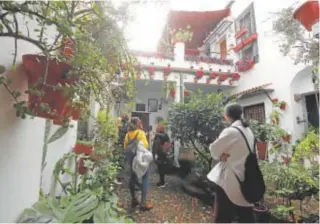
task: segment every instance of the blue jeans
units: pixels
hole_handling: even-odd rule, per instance
[[[149,185],[149,171],[148,169],[146,173],[142,178],[142,187],[141,198],[141,202],[144,203],[146,201],[147,197],[147,193]],[[136,199],[135,192],[135,187],[138,180],[138,179],[134,171],[131,171],[131,174],[129,182],[129,187],[131,195],[132,200],[134,200]]]

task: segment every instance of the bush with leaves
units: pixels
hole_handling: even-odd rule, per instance
[[[224,108],[223,102],[224,96],[220,93],[212,93],[204,95],[201,91],[191,94],[188,103],[179,103],[173,104],[170,108],[168,121],[171,132],[172,138],[181,142],[183,151],[183,146],[191,145],[197,154],[197,159],[201,165],[204,172],[208,172],[211,168],[212,160],[209,150],[209,144],[214,141],[225,127],[223,114]]]

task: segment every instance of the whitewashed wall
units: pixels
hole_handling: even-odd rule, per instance
[[[0,159],[0,222],[15,222],[23,209],[29,207],[38,200],[40,188],[41,166],[44,131],[45,120],[43,118],[25,119],[20,119],[15,117],[15,111],[12,106],[13,102],[11,98],[1,85],[0,90],[0,150],[1,154]],[[75,141],[76,126],[72,129],[64,137],[55,142],[48,148],[47,165],[43,179],[44,192],[48,192],[49,187],[51,180],[51,176],[53,165],[57,159],[61,157],[63,153],[69,151]],[[6,66],[9,71],[13,60],[14,44],[13,39],[1,37],[0,47],[1,51],[0,58],[0,64]],[[12,87],[24,91],[27,87],[27,80],[25,75],[18,69],[16,74],[10,74],[13,78],[13,83]],[[21,59],[23,54],[39,52],[39,50],[32,45],[22,41],[18,41],[18,64],[21,63]],[[25,28],[23,24],[23,19],[18,17],[20,27]],[[30,32],[35,28],[35,24],[29,23]],[[54,31],[51,35],[47,35],[54,38]]]
[[[232,7],[232,16],[235,20],[253,1],[255,11],[256,25],[258,36],[259,62],[250,70],[241,74],[241,78],[237,86],[230,91],[231,94],[237,93],[258,86],[269,83],[274,84],[269,88],[274,88],[274,92],[269,95],[273,98],[277,98],[288,103],[288,107],[280,119],[280,125],[286,130],[293,135],[293,141],[300,137],[305,130],[304,125],[296,125],[297,108],[298,106],[300,115],[303,107],[303,101],[296,103],[293,99],[293,94],[296,90],[291,89],[296,88],[308,89],[308,91],[312,91],[308,83],[309,74],[305,70],[305,75],[300,77],[298,87],[291,87],[291,84],[294,78],[306,65],[295,65],[292,59],[283,56],[279,49],[279,37],[272,32],[272,17],[270,13],[292,5],[296,0],[287,0],[279,1],[273,0],[269,1],[251,0],[236,0],[235,4]],[[246,106],[265,102],[266,116],[268,118],[272,109],[272,105],[269,99],[265,96],[254,97],[239,101],[242,104]],[[235,36],[234,24],[233,29],[229,29],[228,36]],[[237,62],[237,57],[233,59]]]

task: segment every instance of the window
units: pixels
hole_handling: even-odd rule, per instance
[[[251,35],[257,32],[256,29],[256,24],[254,10],[254,5],[252,2],[245,11],[236,19],[235,24],[235,28],[236,32],[237,32],[244,28],[246,28],[249,30],[245,34],[238,39],[237,40],[237,44],[238,44],[246,39]],[[256,63],[259,61],[258,47],[258,43],[256,39],[252,44],[243,48],[240,52],[240,58],[248,57],[253,58]]]
[[[263,102],[262,104],[258,104],[245,107],[244,108],[244,118],[247,120],[255,120],[263,122],[265,121],[265,107]]]
[[[136,111],[145,111],[146,109],[146,105],[144,104],[136,104]]]

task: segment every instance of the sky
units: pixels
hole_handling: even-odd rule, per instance
[[[132,4],[134,0],[113,0],[119,2],[125,2],[129,4],[131,3],[132,12],[135,19],[129,24],[128,31],[126,35],[129,40],[129,48],[134,50],[149,51],[156,51],[158,41],[161,35],[163,28],[165,24],[167,15],[170,10],[203,11],[208,11],[220,9],[224,8],[228,1],[226,0],[144,0],[149,3]]]

